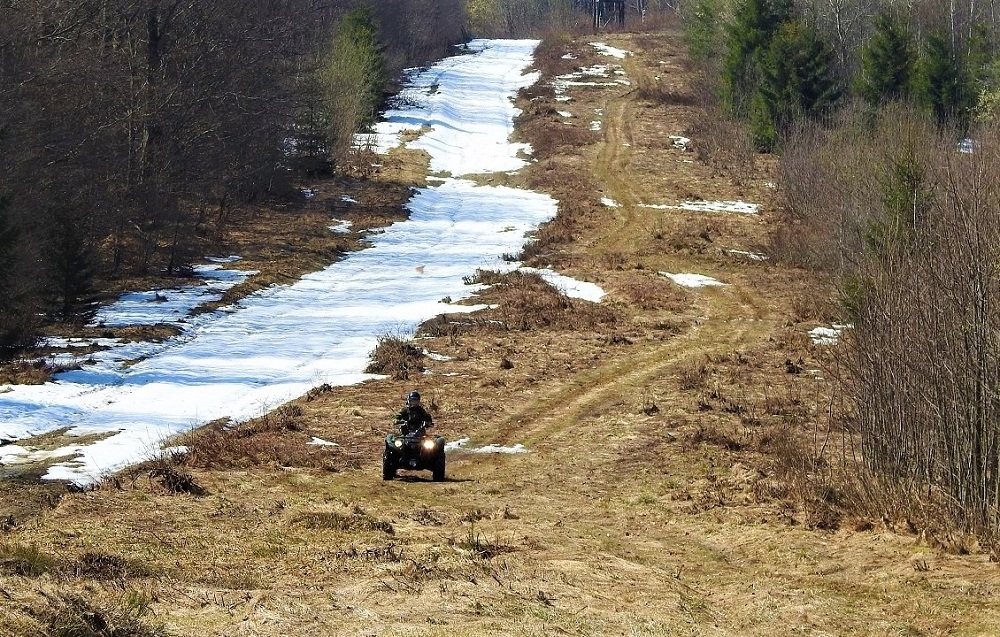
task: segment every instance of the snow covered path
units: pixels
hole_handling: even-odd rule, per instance
[[[287,287],[276,287],[243,300],[235,310],[219,312],[154,355],[130,367],[103,374],[69,373],[43,386],[13,386],[0,392],[0,438],[15,440],[69,426],[73,435],[109,432],[113,435],[91,445],[66,447],[50,454],[55,457],[78,454],[75,459],[54,465],[45,478],[89,484],[106,474],[156,454],[165,438],[219,418],[254,418],[322,383],[341,385],[363,381],[368,354],[382,334],[410,335],[419,323],[443,312],[470,311],[468,306],[445,305],[440,298],[465,299],[477,289],[462,282],[478,268],[510,269],[500,255],[519,252],[529,231],[556,214],[556,201],[545,195],[502,187],[482,187],[466,180],[450,178],[435,186],[419,190],[408,205],[412,217],[369,237],[373,246]],[[515,169],[524,164],[517,154],[527,148],[507,141],[516,113],[511,98],[538,77],[522,73],[531,63],[536,41],[476,41],[468,45],[474,54],[457,56],[414,75],[405,99],[412,107],[391,111],[378,133],[385,148],[402,129],[429,126],[431,130],[409,145],[426,149],[432,155],[432,169],[455,175]],[[0,447],[0,463],[13,463],[32,455],[29,450],[14,444]]]

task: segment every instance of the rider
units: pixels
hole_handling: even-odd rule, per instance
[[[407,396],[407,405],[396,416],[396,422],[400,424],[403,436],[417,431],[422,427],[426,429],[433,427],[433,421],[431,415],[424,409],[420,403],[421,398],[419,392],[413,390]]]

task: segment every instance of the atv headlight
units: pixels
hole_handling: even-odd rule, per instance
[[[404,445],[403,444],[402,440],[398,439],[395,439],[393,444],[396,448],[400,448]]]
[[[436,448],[436,443],[433,439],[428,439],[423,442],[423,447],[428,450],[432,450]]]

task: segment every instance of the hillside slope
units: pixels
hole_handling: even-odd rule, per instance
[[[0,547],[0,623],[17,635],[60,634],[195,635],[987,635],[1000,626],[999,573],[984,555],[952,555],[874,520],[836,518],[803,488],[796,441],[842,437],[828,417],[832,352],[811,343],[807,331],[821,324],[827,291],[804,275],[754,257],[764,251],[778,202],[764,157],[753,175],[729,173],[698,160],[697,114],[677,32],[613,35],[600,40],[633,55],[609,58],[587,38],[543,43],[537,54],[543,81],[526,92],[518,134],[535,146],[536,164],[508,181],[548,192],[560,200],[560,217],[540,232],[529,261],[601,285],[608,295],[600,305],[559,297],[530,277],[507,277],[480,298],[496,306],[469,318],[442,318],[425,326],[423,374],[338,389],[322,388],[260,420],[229,432],[212,427],[192,437],[187,459],[121,475],[93,491],[71,494],[26,523],[6,524]],[[381,441],[407,390],[421,390],[444,436],[465,446],[449,455],[448,481],[434,484],[425,472],[383,482],[379,464]],[[759,214],[696,211],[668,207],[699,200],[759,203]],[[726,285],[684,288],[662,273],[707,275]],[[487,445],[523,446],[525,453],[485,453]],[[313,435],[339,446],[306,447]],[[589,67],[584,77],[553,79]]]

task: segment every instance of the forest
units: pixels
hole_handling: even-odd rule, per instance
[[[352,134],[375,116],[392,79],[404,67],[432,60],[464,37],[461,0],[384,0],[377,3],[302,0],[197,2],[190,0],[86,0],[70,3],[47,0],[0,2],[0,356],[8,357],[34,342],[41,324],[83,324],[93,314],[100,289],[121,278],[183,274],[190,259],[225,234],[234,209],[264,197],[282,196],[297,173],[333,170],[349,146]]]

